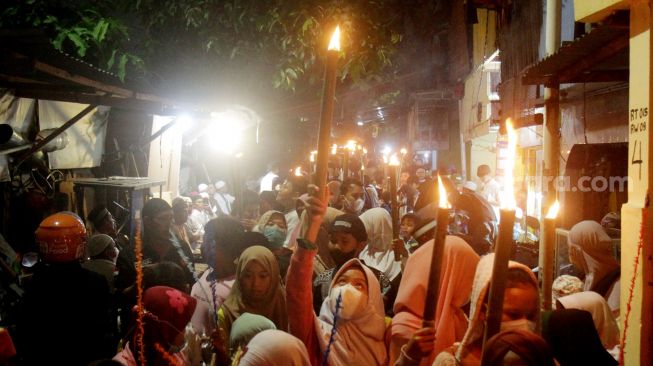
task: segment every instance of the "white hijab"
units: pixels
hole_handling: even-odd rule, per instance
[[[612,240],[597,221],[586,220],[578,223],[571,228],[568,241],[570,256],[575,264],[579,265],[581,270],[585,273],[584,286],[585,291],[594,290],[596,285],[607,275],[619,267],[619,265],[612,252]]]
[[[356,319],[338,320],[336,327],[335,337],[328,356],[328,364],[334,366],[364,365],[368,366],[379,365],[387,365],[387,353],[385,343],[385,331],[384,308],[379,283],[372,271],[357,259],[351,259],[343,265],[333,278],[329,295],[331,297],[331,290],[339,277],[345,272],[353,267],[362,269],[367,280],[368,290],[368,301],[364,311]],[[315,318],[318,335],[318,341],[323,355],[329,344],[334,322],[334,315],[329,306],[329,297],[322,304],[319,317]]]
[[[401,261],[395,261],[394,251],[392,249],[393,231],[391,214],[383,208],[373,208],[363,213],[360,217],[366,229],[368,238],[366,246],[359,255],[359,259],[369,266],[385,274],[391,282],[401,271]]]
[[[591,313],[594,323],[603,345],[607,349],[611,349],[619,343],[619,329],[617,323],[607,302],[600,294],[590,291],[585,291],[558,298],[558,301],[567,309],[577,309],[587,311]]]

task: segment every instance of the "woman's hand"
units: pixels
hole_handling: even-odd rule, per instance
[[[308,214],[309,219],[312,223],[317,222],[318,225],[321,225],[325,214],[327,209],[327,205],[325,200],[324,202],[320,200],[319,190],[317,186],[311,185],[309,187],[309,192],[310,196],[306,204],[306,210]],[[330,196],[329,195],[328,185],[326,188],[326,197]]]
[[[405,351],[406,355],[411,359],[416,360],[420,360],[425,357],[427,357],[432,353],[434,348],[435,334],[435,328],[421,328],[415,332],[405,347]]]

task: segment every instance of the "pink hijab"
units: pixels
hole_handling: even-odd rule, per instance
[[[479,261],[479,257],[469,245],[461,238],[454,236],[447,236],[445,242],[440,283],[439,296],[437,303],[435,319],[436,335],[435,347],[426,364],[430,365],[439,352],[451,346],[455,342],[461,340],[467,328],[467,319],[464,313],[460,308],[469,301],[476,267]],[[431,264],[431,255],[434,241],[430,240],[408,258],[394,306],[395,315],[392,321],[392,335],[409,339],[415,331],[421,328],[426,294],[428,285],[428,275]]]

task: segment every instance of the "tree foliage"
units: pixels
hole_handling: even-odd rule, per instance
[[[110,1],[58,1],[18,0],[5,3],[0,14],[0,28],[34,28],[43,30],[51,39],[53,46],[57,49],[79,57],[107,70],[115,72],[123,81],[126,74],[128,65],[135,66],[141,72],[144,65],[142,60],[137,54],[126,51],[125,45],[129,43],[129,34],[130,30],[121,18],[111,15],[113,8]]]
[[[241,78],[246,75],[258,82],[283,91],[303,92],[321,79],[322,61],[330,33],[338,23],[343,31],[340,77],[343,81],[365,87],[387,75],[392,75],[402,66],[397,55],[406,35],[417,29],[420,36],[428,40],[431,35],[424,31],[436,1],[366,0],[173,0],[85,0],[79,1],[19,0],[5,4],[0,16],[0,27],[36,27],[46,31],[56,48],[73,53],[91,62],[116,72],[120,77],[155,76],[165,80],[170,72],[186,73],[201,72]]]

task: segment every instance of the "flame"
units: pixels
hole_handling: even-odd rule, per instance
[[[337,144],[333,144],[331,148],[331,153],[332,155],[336,155],[337,154],[337,150],[338,148]]]
[[[388,156],[384,154],[383,157],[383,162],[386,164],[388,164]]]
[[[363,153],[366,154],[368,153],[368,150],[365,148],[363,148]]]
[[[311,163],[315,162],[315,156],[317,153],[317,151],[311,151],[309,159]]]
[[[554,219],[556,218],[560,208],[560,205],[558,200],[556,200],[550,207],[546,216],[547,219]]]
[[[406,155],[407,153],[407,149],[405,148],[401,148],[400,152],[402,155]]]
[[[334,31],[329,43],[328,50],[340,51],[340,30],[339,26],[337,26]]]
[[[351,151],[355,151],[356,147],[356,141],[352,140],[348,140],[345,146],[345,148]]]
[[[302,176],[301,167],[299,166],[297,167],[296,167],[294,171],[294,175],[299,177]]]
[[[396,154],[394,154],[389,158],[388,165],[391,166],[399,166],[400,164],[400,162]]]
[[[501,204],[502,208],[514,210],[516,206],[516,202],[514,192],[514,170],[516,158],[517,136],[516,130],[513,128],[512,121],[509,117],[506,121],[506,127],[508,139],[508,149],[505,169],[504,186],[504,195]]]
[[[439,174],[438,175],[438,181],[439,201],[439,208],[449,208],[451,207],[448,201],[447,197],[447,193],[441,178]]]

